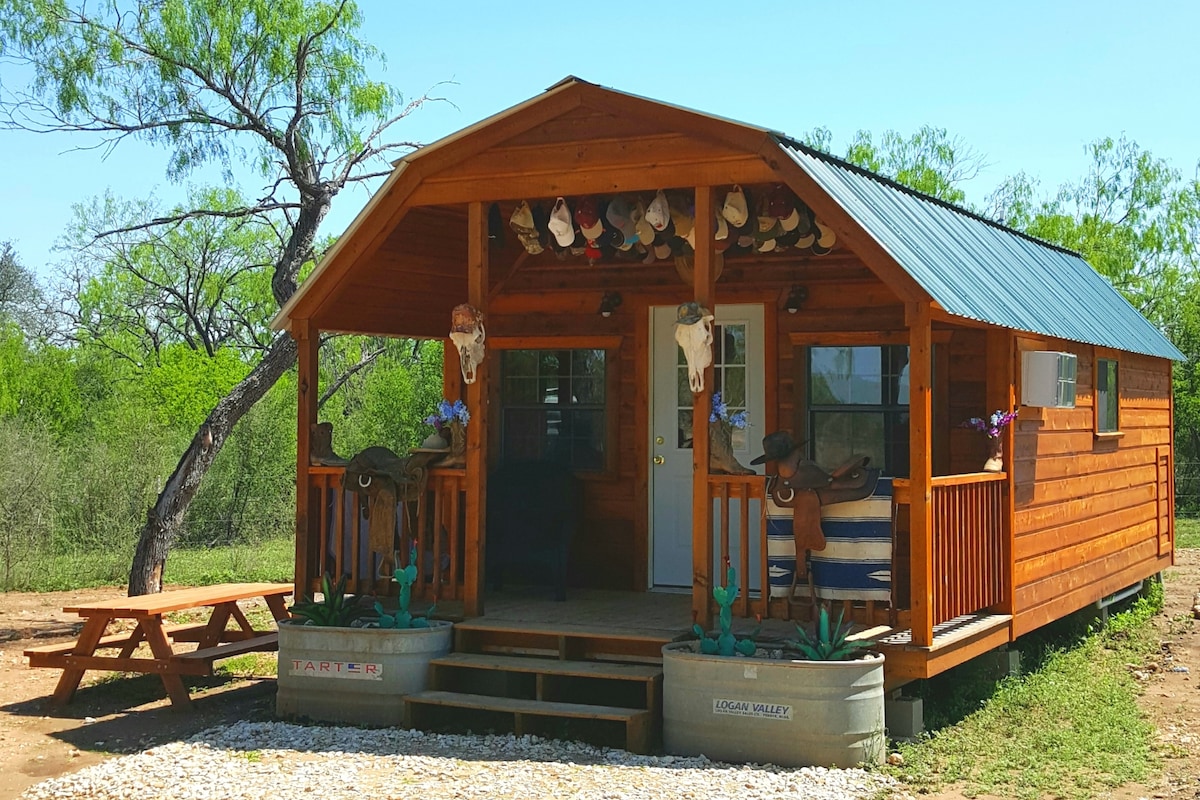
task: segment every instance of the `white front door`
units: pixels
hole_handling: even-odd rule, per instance
[[[651,407],[650,527],[651,587],[692,587],[692,399],[683,352],[674,339],[675,306],[651,308]],[[734,454],[744,466],[761,450],[764,414],[764,314],[762,305],[717,305],[713,347],[714,391],[720,391],[731,413],[747,409],[750,423],[745,430],[733,430]],[[731,559],[738,564],[737,508],[731,515]],[[751,539],[751,564],[757,563],[759,544]],[[757,520],[757,502],[753,501],[750,519]]]

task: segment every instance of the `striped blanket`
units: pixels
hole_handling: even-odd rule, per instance
[[[821,599],[879,600],[888,601],[891,597],[891,567],[892,487],[890,478],[880,478],[872,496],[856,501],[832,504],[821,507],[822,528],[827,544],[824,550],[811,552],[811,568],[816,595]],[[770,591],[771,597],[787,597],[792,581],[796,560],[791,511],[767,501],[767,538]],[[808,597],[808,586],[802,580],[796,587],[796,595]]]

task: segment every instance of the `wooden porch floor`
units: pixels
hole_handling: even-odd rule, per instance
[[[555,603],[543,586],[529,589],[517,588],[487,593],[484,616],[464,620],[461,603],[439,604],[438,616],[459,622],[461,627],[494,642],[511,641],[513,651],[556,651],[563,657],[592,656],[591,643],[600,642],[612,652],[601,652],[600,657],[617,657],[620,649],[612,650],[612,644],[627,641],[640,660],[648,660],[659,643],[691,637],[691,595],[671,593],[571,589],[567,601]],[[1009,642],[1012,618],[1007,615],[982,613],[962,616],[936,626],[931,648],[912,645],[911,629],[882,626],[858,629],[854,635],[875,640],[886,655],[885,669],[887,686],[897,686],[915,679],[930,677]],[[764,640],[794,637],[795,624],[784,620],[765,620],[759,637]],[[734,633],[747,634],[757,625],[754,620],[736,619]],[[570,654],[572,639],[581,650]]]
[[[555,602],[543,586],[528,589],[512,588],[499,592],[489,591],[485,597],[485,616],[470,619],[471,623],[503,624],[522,623],[534,626],[570,626],[610,629],[615,636],[623,632],[676,637],[691,628],[691,598],[689,594],[581,589],[570,589],[567,601]],[[462,602],[439,602],[437,617],[464,622]]]

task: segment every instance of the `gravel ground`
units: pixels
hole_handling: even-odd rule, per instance
[[[636,756],[622,751],[532,737],[441,735],[394,729],[378,730],[245,722],[207,730],[189,739],[120,758],[32,787],[24,798],[176,798],[180,800],[302,798],[361,800],[365,798],[521,798],[584,798],[602,800],[625,798],[803,798],[807,800],[847,800],[888,796],[897,786],[891,778],[863,771],[816,768],[786,769],[770,766],[729,766],[698,758]]]

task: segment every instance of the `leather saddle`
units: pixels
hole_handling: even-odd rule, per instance
[[[771,495],[776,505],[793,509],[793,531],[797,561],[797,576],[807,572],[806,552],[825,550],[826,542],[821,525],[821,506],[861,499],[873,494],[881,470],[868,467],[869,456],[856,455],[831,471],[826,471],[814,462],[804,458],[799,447],[777,462],[777,473],[771,482]]]

